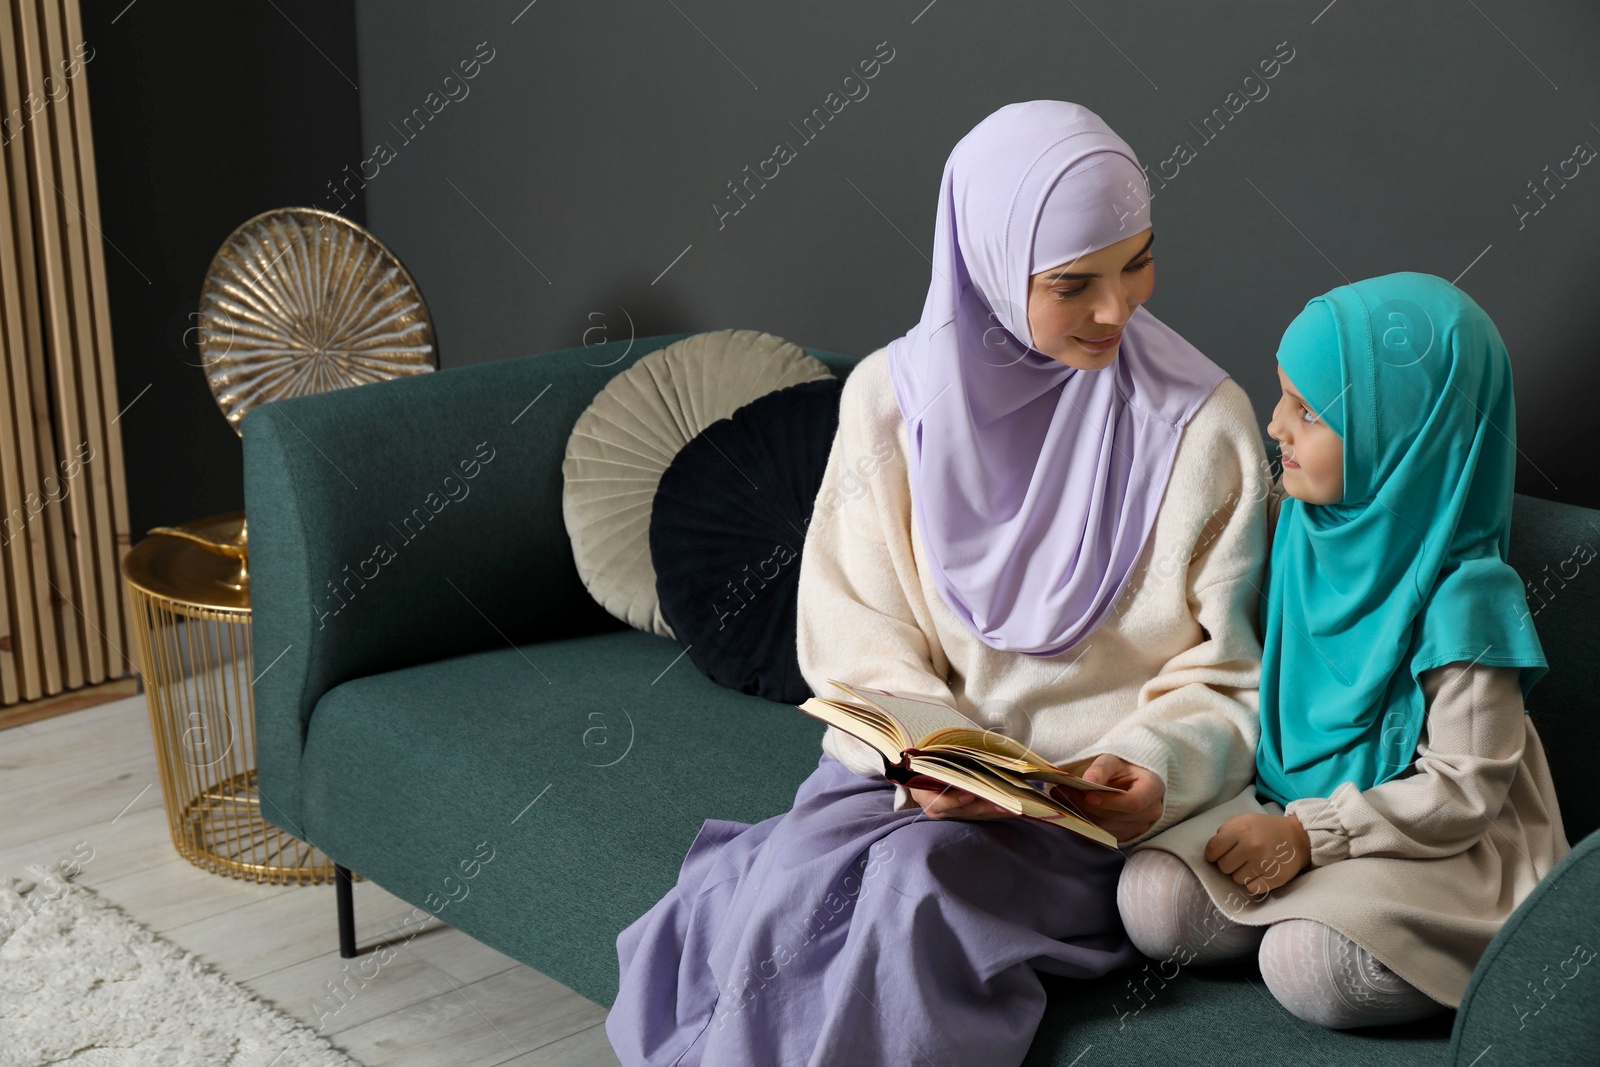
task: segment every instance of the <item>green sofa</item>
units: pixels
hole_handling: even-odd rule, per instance
[[[726,690],[700,675],[674,642],[628,628],[596,605],[579,580],[562,516],[562,458],[572,424],[610,377],[683,333],[488,363],[259,406],[243,422],[246,506],[250,528],[259,781],[266,818],[410,903],[442,914],[441,919],[608,1007],[617,992],[616,935],[673,885],[683,856],[705,818],[754,822],[784,811],[820,756],[821,725],[789,706]],[[1422,1025],[1362,1032],[1326,1032],[1286,1015],[1249,965],[1157,976],[1153,965],[1086,982],[1045,977],[1051,998],[1028,1065],[1209,1064],[1242,1058],[1317,1064],[1574,1063],[1600,1045],[1600,961],[1555,984],[1547,980],[1582,945],[1600,948],[1592,901],[1600,891],[1600,794],[1589,766],[1600,750],[1595,653],[1600,641],[1600,513],[1517,496],[1512,560],[1542,591],[1535,621],[1552,666],[1530,701],[1548,750],[1574,852],[1508,924],[1479,967],[1462,1011]],[[843,379],[860,358],[809,349]]]

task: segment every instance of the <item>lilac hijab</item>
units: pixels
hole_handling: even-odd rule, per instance
[[[911,497],[935,584],[948,606],[990,647],[1038,656],[1058,655],[1086,637],[1114,607],[1151,532],[1169,478],[1183,426],[1227,374],[1141,305],[1127,321],[1115,361],[1100,371],[1076,370],[1034,349],[1027,314],[1030,276],[1150,228],[1149,187],[1132,149],[1090,110],[1066,101],[1036,100],[1005,105],[983,120],[955,145],[944,167],[936,216],[932,279],[919,324],[887,347],[896,399],[908,429]]]

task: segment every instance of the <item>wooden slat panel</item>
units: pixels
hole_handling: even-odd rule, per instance
[[[59,472],[54,418],[49,399],[52,373],[48,353],[48,334],[41,294],[46,281],[40,266],[40,221],[33,173],[34,163],[29,157],[29,131],[47,119],[42,113],[33,115],[17,140],[24,165],[13,171],[14,186],[22,200],[27,224],[23,278],[31,393],[30,410],[37,465],[25,474],[37,492],[44,478]],[[53,513],[61,505],[52,503],[30,522],[46,541],[47,559],[35,570],[36,608],[40,628],[57,648],[57,655],[43,659],[43,693],[52,694],[63,688],[79,688],[83,683],[81,646],[76,626],[62,626],[56,582],[70,573],[66,523]],[[17,75],[20,93],[42,92],[42,85],[32,81],[27,58],[31,37],[25,31],[25,8],[12,7],[13,29],[16,41]]]
[[[121,565],[132,544],[123,447],[119,419],[120,415],[105,268],[105,251],[102,239],[97,174],[90,117],[89,74],[86,63],[76,76],[76,87],[70,96],[72,120],[78,152],[79,185],[85,218],[89,276],[88,297],[92,307],[97,372],[101,383],[99,421],[104,427],[105,450],[100,475],[110,490],[110,511],[105,516],[111,537],[101,561],[103,569],[110,568],[110,585],[116,594],[106,599],[105,636],[120,652],[120,661],[114,661],[109,674],[119,677],[137,669],[129,629],[133,615],[126,585],[121,579]],[[65,41],[69,61],[78,59],[84,39],[78,0],[61,0],[65,22]]]
[[[120,565],[131,544],[108,304],[85,66],[80,59],[82,29],[77,0],[16,0],[0,16],[0,154],[0,348],[6,361],[0,382],[0,625],[10,648],[0,647],[0,703],[32,700],[132,673],[131,609]],[[71,479],[63,475],[63,466],[79,468]],[[83,464],[80,447],[93,458]]]
[[[0,560],[0,703],[10,704],[21,700],[16,651],[25,642],[14,632],[11,588],[15,581],[10,559]],[[19,481],[16,458],[15,416],[10,401],[10,382],[8,374],[4,381],[4,397],[0,399],[5,405],[5,417],[0,419],[0,474],[0,502],[15,499]],[[8,353],[13,350],[8,310],[0,296],[0,352]],[[4,197],[7,190],[4,168],[0,165],[0,197]],[[6,233],[8,226],[0,224],[0,246],[7,243]],[[0,520],[0,543],[7,539],[6,526]],[[9,213],[0,208],[0,222],[8,221]],[[8,555],[20,554],[20,546],[6,546],[13,550]],[[0,262],[0,275],[5,273],[5,265]],[[20,592],[22,583],[16,583]]]
[[[5,356],[5,373],[0,394],[4,417],[0,419],[0,503],[8,514],[12,502],[23,498],[19,444],[28,440],[25,406],[14,402],[19,390],[11,375],[12,367],[24,366],[20,301],[13,255],[16,247],[12,224],[13,204],[7,158],[11,152],[0,152],[0,350]],[[18,658],[37,652],[29,645],[31,613],[22,612],[19,626],[15,622],[19,613],[14,609],[12,587],[22,594],[26,586],[26,557],[21,536],[21,518],[0,513],[0,542],[5,545],[0,557],[5,572],[0,577],[0,699],[9,704],[19,701]],[[0,20],[0,119],[11,114],[11,93],[7,91],[15,50],[8,20]],[[0,140],[10,141],[8,131],[0,120]],[[20,392],[27,393],[25,379]]]
[[[45,347],[54,388],[55,457],[72,452],[87,435],[78,407],[80,386],[62,234],[66,227],[60,213],[67,209],[58,192],[58,164],[51,130],[56,123],[53,104],[28,125],[25,135],[30,151],[30,191],[34,205],[40,298],[44,311]],[[51,522],[66,520],[74,534],[67,546],[69,569],[52,574],[52,606],[59,632],[81,653],[67,664],[67,685],[73,688],[104,677],[103,649],[84,626],[84,617],[95,618],[102,612],[94,564],[89,494],[74,489],[42,517]],[[43,40],[32,0],[16,3],[26,84],[42,87],[49,72],[43,61]]]
[[[49,527],[36,521],[26,502],[39,491],[41,463],[36,443],[42,438],[51,449],[44,372],[43,345],[38,311],[32,208],[28,190],[26,148],[21,123],[32,121],[22,69],[21,44],[14,24],[15,12],[10,10],[0,24],[5,43],[0,49],[0,99],[7,117],[17,116],[19,124],[4,126],[8,136],[2,164],[8,175],[5,213],[10,224],[10,240],[5,246],[8,281],[16,283],[17,301],[6,306],[16,314],[8,323],[8,378],[12,384],[19,480],[17,494],[4,499],[7,515],[20,506],[22,525],[5,556],[12,595],[8,623],[12,632],[22,698],[33,699],[61,689],[60,665],[63,657],[54,622],[48,580]],[[58,530],[56,555],[65,560],[64,541]]]
[[[83,520],[77,539],[83,546],[81,582],[85,597],[75,608],[80,612],[88,658],[87,683],[104,682],[122,658],[121,642],[113,643],[108,628],[121,633],[117,594],[116,549],[111,530],[111,510],[101,384],[87,258],[88,241],[100,238],[86,226],[88,207],[81,186],[71,100],[82,88],[62,79],[69,50],[63,40],[62,4],[71,0],[36,0],[41,36],[41,64],[58,85],[67,85],[66,95],[51,108],[50,129],[56,172],[52,191],[56,193],[63,278],[68,303],[70,344],[57,353],[57,359],[69,364],[78,377],[77,395],[58,395],[62,405],[71,405],[84,437],[70,443],[62,441],[64,458],[70,463],[86,443],[94,460],[82,466],[79,487],[86,499],[81,500]]]

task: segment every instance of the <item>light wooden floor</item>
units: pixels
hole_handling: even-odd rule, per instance
[[[361,1064],[430,1067],[589,1067],[618,1064],[602,1029],[605,1008],[436,920],[408,942],[395,929],[413,907],[368,881],[353,884],[358,942],[364,950],[386,937],[393,938],[395,957],[368,980],[378,960],[368,952],[346,962],[337,953],[334,888],[261,886],[207,873],[178,856],[169,839],[143,695],[0,731],[0,873],[19,875],[27,863],[47,864],[92,854],[77,879],[151,929],[308,1025]],[[343,981],[344,998],[332,999],[328,985]]]

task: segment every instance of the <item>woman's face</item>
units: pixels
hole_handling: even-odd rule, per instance
[[[1343,499],[1342,439],[1312,410],[1279,365],[1278,372],[1282,394],[1267,428],[1268,434],[1281,445],[1283,464],[1282,482],[1285,492],[1299,500],[1312,504],[1333,504]]]
[[[1031,276],[1028,306],[1028,323],[1037,351],[1078,370],[1099,370],[1109,365],[1117,356],[1122,328],[1134,310],[1149,298],[1153,289],[1153,229],[1147,228],[1137,234],[1066,263]]]

